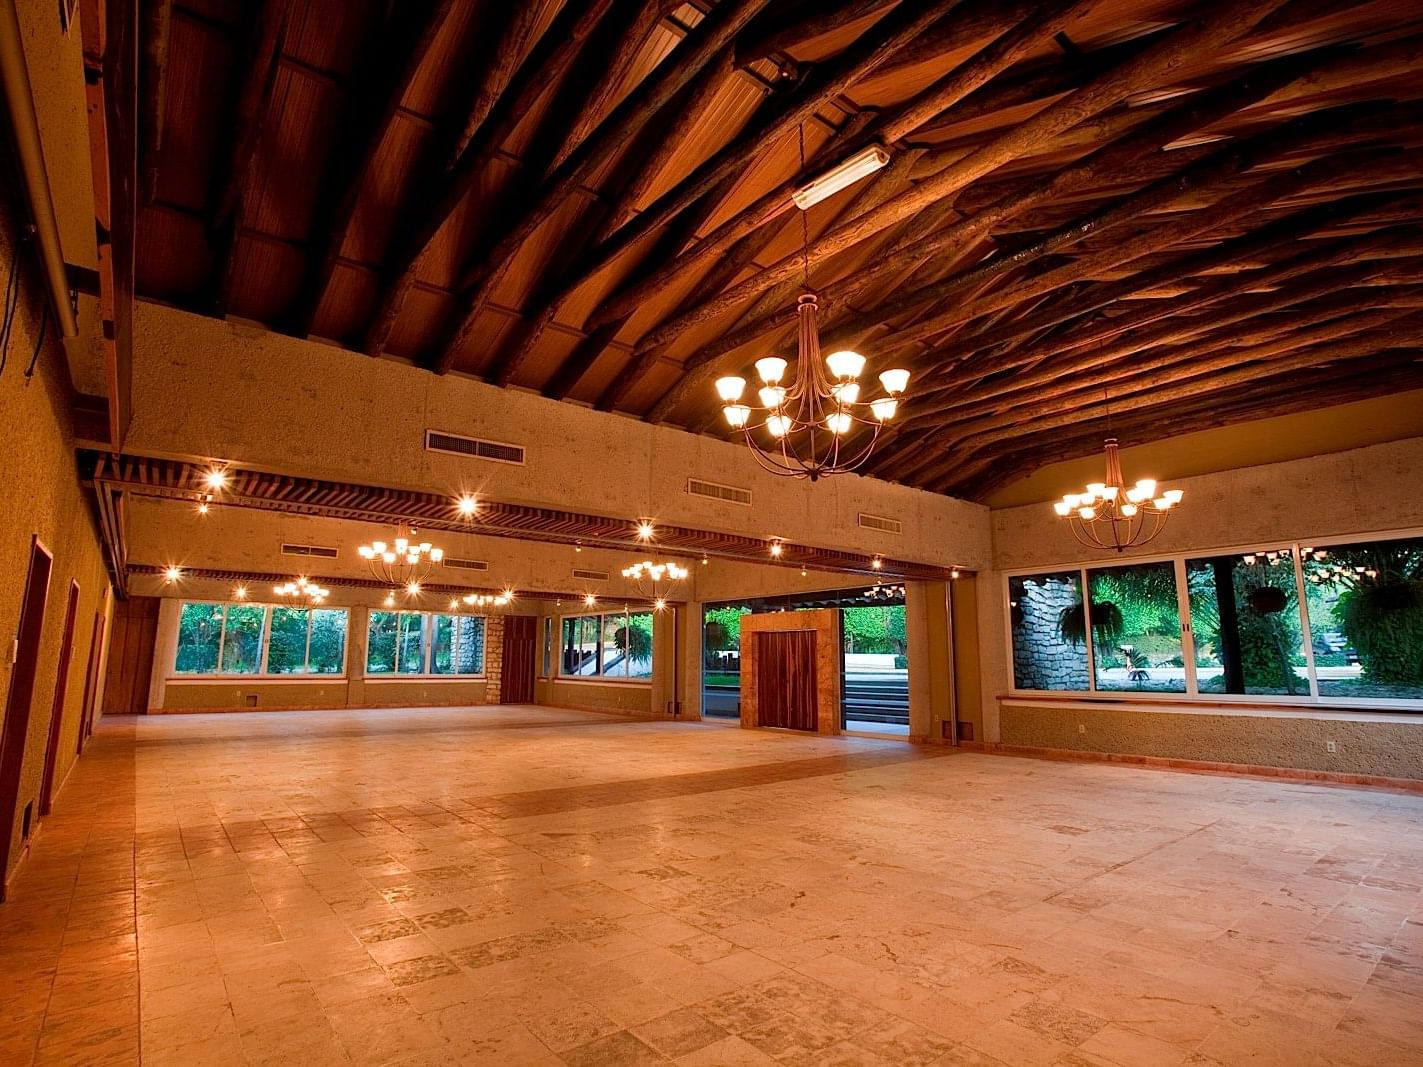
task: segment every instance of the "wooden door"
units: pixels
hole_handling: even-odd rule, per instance
[[[103,715],[145,714],[147,710],[158,618],[159,598],[147,597],[132,597],[115,602],[106,680],[103,696]]]
[[[756,646],[757,725],[815,732],[817,728],[817,691],[816,632],[808,630],[762,632],[754,635]]]
[[[533,616],[505,616],[500,701],[504,704],[525,704],[534,702],[536,665],[537,619]]]
[[[80,590],[77,581],[71,580],[66,608],[52,704],[51,715],[38,803],[38,813],[42,817],[51,813],[60,739],[71,664]]]
[[[76,742],[76,754],[82,754],[85,742],[92,733],[99,678],[105,635],[105,613],[101,610],[96,612],[93,624],[86,675],[85,688],[81,709],[82,716]]]
[[[4,900],[4,877],[8,872],[17,814],[25,744],[28,732],[35,680],[37,675],[49,586],[53,564],[52,554],[35,537],[20,611],[15,660],[12,669],[0,742],[0,900]]]

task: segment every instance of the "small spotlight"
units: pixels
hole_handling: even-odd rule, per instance
[[[580,553],[584,550],[580,540],[579,542],[575,542],[575,548],[574,546],[575,553]]]
[[[877,556],[872,559],[871,564],[872,568],[876,570],[882,569],[883,565],[883,561],[881,557]]]
[[[477,499],[473,495],[465,494],[460,497],[457,503],[457,509],[460,515],[467,517],[471,517],[476,514],[478,507]]]
[[[169,565],[164,572],[164,578],[166,582],[171,583],[178,581],[183,577],[180,567]]]
[[[393,607],[395,603],[394,593],[388,593],[383,602],[384,606],[389,607]]]
[[[655,535],[655,529],[652,523],[647,520],[641,520],[637,527],[637,536],[639,540],[646,541],[651,541]]]
[[[584,605],[591,607],[596,605],[597,600],[596,596],[590,593],[585,595],[583,599]]]
[[[783,552],[783,544],[779,541],[773,541],[770,546],[769,550],[772,557],[779,558]]]
[[[237,585],[233,591],[233,597],[237,600],[243,600],[247,599],[248,593],[245,585]]]
[[[806,568],[802,567],[800,573],[802,577],[806,577],[808,573]]]
[[[414,596],[419,594],[421,590],[420,584],[416,581],[412,581],[407,584],[406,589],[407,594]]]
[[[203,502],[198,505],[196,510],[199,515],[207,515],[209,512],[209,505],[205,502]]]
[[[960,572],[958,568],[953,568],[950,573],[950,578],[955,580],[960,577]]]
[[[227,484],[227,475],[225,471],[219,468],[213,468],[206,473],[204,477],[205,484],[211,489],[216,490],[222,490]]]
[[[709,565],[709,558],[704,554],[700,561],[703,566]]]
[[[659,612],[665,611],[667,607],[667,601],[663,598],[657,598],[654,603],[655,610]]]
[[[450,600],[449,605],[450,610],[453,611],[457,610],[459,602],[457,598],[455,598]]]

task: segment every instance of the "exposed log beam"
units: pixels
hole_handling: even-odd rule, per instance
[[[367,354],[379,355],[384,349],[406,298],[414,285],[423,259],[438,234],[470,192],[494,149],[504,142],[542,94],[571,68],[589,35],[608,9],[612,0],[575,0],[564,6],[530,51],[524,55],[501,92],[490,103],[490,93],[482,90],[475,107],[488,108],[444,178],[429,207],[392,250],[389,273],[363,341]],[[495,70],[506,70],[513,54],[522,53],[527,27],[517,18],[509,25],[494,63]]]
[[[1030,19],[1013,26],[965,62],[868,130],[865,136],[891,145],[987,82],[1083,14],[1089,5],[1058,2]],[[641,284],[624,289],[603,305],[590,322],[619,316],[666,291],[691,268],[752,229],[793,208],[792,194],[808,176],[800,172],[723,225],[692,249]],[[638,229],[659,223],[658,209],[665,214],[676,207],[670,193],[661,207],[657,206],[636,221]],[[617,255],[637,231],[630,226],[630,232],[617,237],[601,253],[599,264]],[[798,273],[795,256],[777,262],[790,266],[755,291],[761,291]],[[576,287],[600,267],[594,263],[571,286]]]
[[[142,48],[142,65],[140,81],[142,121],[140,125],[141,144],[140,149],[141,192],[144,203],[152,203],[157,193],[158,159],[162,146],[166,115],[167,79],[172,6],[172,0],[146,0],[141,9],[142,27],[140,37]]]
[[[436,369],[442,373],[448,370],[493,289],[505,275],[518,248],[538,230],[583,181],[612,158],[636,132],[673,99],[769,1],[765,0],[727,0],[713,9],[664,63],[660,65],[587,137],[530,197],[526,209],[499,234],[464,283],[470,291],[462,296],[463,309],[443,350],[436,358]]]
[[[389,20],[371,30],[361,59],[348,81],[346,114],[341,134],[327,164],[323,189],[339,189],[339,194],[321,199],[313,229],[312,249],[294,313],[298,333],[309,335],[332,277],[377,152],[389,132],[403,100],[454,6],[454,0],[408,0],[392,7]]]
[[[1195,58],[1214,51],[1247,31],[1286,0],[1268,0],[1262,5],[1218,7],[1201,19],[1182,25],[1162,40],[1036,114],[872,212],[828,232],[811,245],[810,260],[813,265],[873,236],[882,230],[955,193],[977,179],[1140,90],[1163,83],[1170,72]],[[798,256],[787,256],[737,287],[738,297],[744,299],[795,274],[800,268]],[[710,316],[711,308],[701,313]]]

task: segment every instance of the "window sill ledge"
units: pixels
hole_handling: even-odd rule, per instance
[[[1331,705],[1316,703],[1279,704],[1248,701],[1221,701],[1197,697],[1167,699],[1109,694],[1082,695],[1026,694],[1000,694],[997,698],[1001,706],[1103,709],[1111,708],[1142,713],[1194,715],[1208,714],[1224,716],[1404,723],[1423,726],[1423,708],[1399,707],[1375,707],[1356,705]]]
[[[170,676],[165,679],[165,685],[218,685],[309,684],[345,683],[350,679],[344,674],[307,674],[273,675],[213,674],[209,675],[190,675]]]
[[[378,684],[406,682],[464,683],[485,682],[487,678],[486,674],[468,675],[394,674],[365,675],[360,681]]]

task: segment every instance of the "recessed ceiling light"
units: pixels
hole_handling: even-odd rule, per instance
[[[584,596],[583,601],[585,605],[590,607],[596,605],[597,600],[596,596],[590,593]]]
[[[164,570],[164,577],[165,581],[170,583],[175,582],[182,578],[182,571],[178,566],[170,565]]]
[[[771,556],[778,558],[783,554],[783,546],[781,542],[777,540],[772,542],[769,549]]]
[[[210,488],[215,490],[219,490],[225,487],[228,479],[225,471],[219,468],[213,468],[206,473],[204,477],[205,484]]]
[[[641,520],[637,527],[637,538],[644,541],[649,541],[653,539],[655,535],[655,528],[651,521],[647,520]]]
[[[457,509],[460,515],[467,517],[472,517],[477,513],[478,507],[478,502],[476,497],[471,494],[464,494],[457,500]]]
[[[237,585],[233,591],[233,598],[239,600],[245,600],[248,596],[246,585]]]
[[[419,595],[421,588],[420,584],[415,581],[411,581],[406,586],[406,591],[410,596]]]

